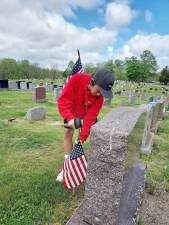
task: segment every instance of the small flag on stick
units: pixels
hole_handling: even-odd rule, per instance
[[[64,186],[68,189],[74,188],[78,186],[85,180],[87,172],[87,160],[84,154],[84,153],[81,142],[78,139],[74,146],[69,158],[67,159],[65,159],[63,167],[63,178]]]

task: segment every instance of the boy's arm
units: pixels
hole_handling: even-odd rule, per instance
[[[74,120],[73,109],[73,101],[74,95],[73,86],[74,80],[72,76],[70,79],[63,89],[60,96],[57,101],[57,104],[59,112],[64,119],[68,121],[72,120],[73,118]]]
[[[90,133],[90,129],[93,124],[95,124],[96,119],[98,115],[103,104],[104,98],[102,97],[97,101],[96,102],[92,107],[91,105],[91,107],[88,111],[86,116],[84,117],[83,122],[83,123],[80,134],[80,140],[82,143],[86,140]]]

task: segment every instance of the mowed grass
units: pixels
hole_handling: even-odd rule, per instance
[[[149,189],[154,189],[149,191],[152,192],[157,189],[161,189],[166,191],[169,192],[169,116],[168,114],[161,122],[160,128],[158,133],[155,136],[152,154],[149,156],[142,156],[142,158],[147,164],[148,169],[147,173],[148,177],[151,181]]]
[[[40,104],[32,102],[32,92],[15,91],[2,91],[0,94],[0,149],[0,224],[7,225],[20,224],[24,225],[31,224],[45,224],[49,222],[57,224],[62,224],[70,214],[73,208],[76,207],[77,202],[70,192],[66,191],[63,187],[63,185],[55,182],[56,175],[59,171],[62,165],[63,159],[63,128],[60,126],[52,126],[47,122],[61,120],[58,114],[55,104],[51,102]],[[38,105],[43,105],[47,107],[47,117],[44,121],[36,122],[29,122],[25,119],[25,115],[28,109]],[[12,118],[16,118],[12,123],[7,121]],[[49,99],[53,97],[48,94]]]

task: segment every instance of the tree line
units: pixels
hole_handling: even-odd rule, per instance
[[[117,59],[113,61],[114,60],[109,60],[105,62],[95,65],[91,63],[83,66],[84,71],[87,73],[95,73],[98,67],[103,66],[115,73],[116,79],[121,80],[126,80],[138,82],[143,82],[160,81],[161,83],[168,84],[169,82],[169,70],[168,66],[164,67],[161,72],[158,72],[158,67],[156,59],[150,50],[146,50],[141,53],[139,57],[133,56],[124,60]],[[14,59],[8,58],[0,60],[0,79],[15,79],[13,80],[20,79],[55,79],[62,78],[64,79],[69,76],[73,67],[74,63],[73,61],[70,61],[64,71],[61,71],[56,68],[41,68],[37,63],[31,63],[27,60],[17,61]]]

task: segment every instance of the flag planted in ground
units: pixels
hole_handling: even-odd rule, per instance
[[[84,152],[82,146],[82,145],[79,140],[75,143],[75,144],[71,153],[68,159],[65,159],[63,167],[63,178],[64,186],[68,189],[74,188],[78,186],[85,180],[87,172],[87,160],[84,154]]]

